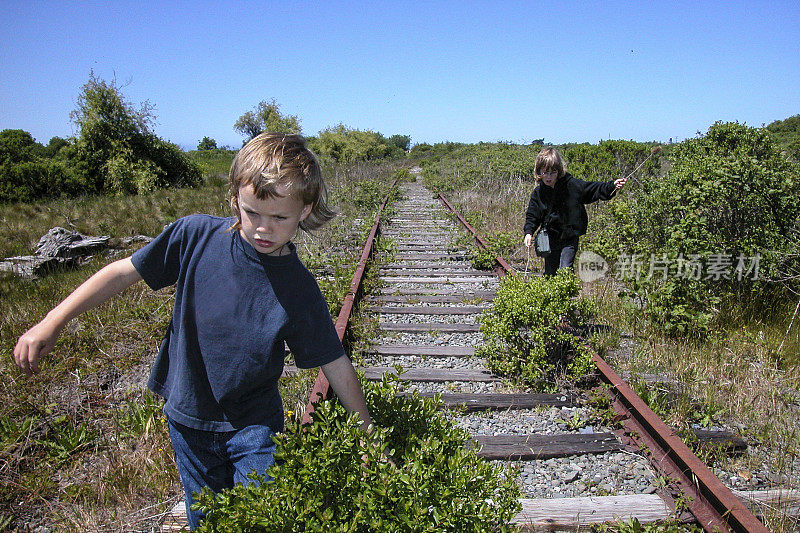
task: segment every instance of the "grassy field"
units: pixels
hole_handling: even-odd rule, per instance
[[[122,238],[137,235],[156,236],[167,223],[190,213],[229,214],[226,171],[233,153],[200,154],[206,176],[204,184],[196,188],[163,190],[140,196],[92,197],[0,206],[0,257],[30,254],[39,237],[56,225],[88,235],[111,235],[113,247],[75,269],[55,272],[35,281],[20,279],[8,274],[0,275],[0,345],[4,354],[0,366],[0,465],[0,530],[48,527],[60,531],[150,531],[161,515],[179,500],[181,492],[159,399],[145,390],[149,369],[171,315],[172,289],[151,292],[142,282],[101,306],[70,322],[54,350],[43,363],[41,373],[29,379],[16,369],[11,356],[16,339],[89,276],[113,260],[130,255],[142,243],[124,246]],[[386,193],[395,169],[393,165],[367,164],[325,169],[332,203],[341,215],[313,235],[301,234],[295,241],[303,259],[317,277],[334,314],[347,288],[375,208]],[[305,371],[295,378],[281,380],[281,390],[289,416],[298,416],[316,372]]]

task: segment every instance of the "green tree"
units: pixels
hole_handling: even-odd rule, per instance
[[[32,160],[37,143],[29,132],[19,129],[7,129],[0,132],[0,164],[15,163],[19,163]]]
[[[408,135],[402,135],[396,134],[389,137],[389,142],[393,144],[404,151],[408,151],[410,146],[411,141],[411,137]]]
[[[61,149],[69,145],[70,143],[68,140],[57,136],[52,137],[47,145],[43,147],[41,153],[43,157],[52,158],[58,155]]]
[[[175,145],[158,138],[150,129],[155,120],[154,106],[147,101],[137,109],[125,99],[115,82],[109,83],[96,77],[92,71],[88,82],[84,85],[78,99],[77,106],[70,116],[81,131],[75,143],[63,148],[61,152],[68,161],[72,182],[79,184],[84,192],[134,193],[169,185],[192,185],[202,177],[199,168]]]
[[[0,132],[0,201],[30,201],[40,197],[61,194],[64,171],[63,166],[44,157],[45,147],[35,141],[29,132],[17,129],[8,129]]]
[[[202,140],[198,143],[197,150],[212,150],[217,149],[217,144],[215,140],[206,136],[204,136]]]
[[[309,146],[319,157],[338,163],[348,163],[372,160],[389,157],[398,157],[403,155],[403,150],[377,132],[352,129],[342,124],[320,131],[318,138],[309,139]]]
[[[249,140],[265,131],[284,133],[297,134],[301,133],[300,121],[296,115],[283,115],[280,111],[280,106],[274,98],[268,102],[264,101],[259,102],[253,110],[245,113],[235,122],[234,127],[235,130],[247,136]]]

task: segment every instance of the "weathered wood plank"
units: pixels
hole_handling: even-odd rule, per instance
[[[386,314],[396,314],[400,315],[409,314],[432,315],[472,315],[479,314],[486,310],[486,307],[465,305],[463,306],[450,306],[446,307],[426,306],[379,306],[369,307],[368,310],[375,313]]]
[[[484,393],[480,394],[458,393],[444,393],[440,395],[443,408],[458,408],[470,412],[488,410],[502,410],[533,409],[541,406],[554,407],[571,407],[575,405],[572,397],[563,394],[525,393]],[[422,397],[434,397],[436,393],[417,393]]]
[[[475,324],[459,324],[437,323],[380,323],[379,326],[382,331],[403,332],[427,332],[436,331],[444,333],[470,333],[479,331],[479,325]]]
[[[378,355],[395,356],[413,356],[436,357],[466,357],[474,355],[474,347],[470,346],[432,345],[415,345],[411,346],[399,345],[373,345],[369,351]]]
[[[491,375],[490,371],[424,368],[422,369],[408,369],[399,376],[400,379],[405,381],[428,382],[448,382],[452,381],[475,382],[497,382],[501,379]],[[397,375],[395,368],[385,367],[362,367],[358,369],[363,371],[367,380],[380,380],[383,375],[387,373]]]
[[[749,445],[739,436],[727,431],[715,431],[699,429],[692,429],[693,437],[705,444],[717,447],[723,452],[731,455],[744,453]]]
[[[522,531],[533,532],[579,531],[581,526],[626,520],[635,517],[642,523],[650,523],[668,519],[672,516],[671,510],[657,494],[637,494],[633,495],[590,497],[579,497],[552,499],[519,499],[523,510],[510,522],[520,527]]]
[[[380,279],[385,282],[392,283],[406,283],[429,284],[458,283],[471,283],[473,284],[481,281],[481,277],[464,277],[460,276],[444,277],[402,276],[380,276]],[[485,279],[494,279],[486,274]]]
[[[418,261],[435,260],[466,261],[470,257],[466,254],[429,253],[412,253],[414,252],[404,253],[401,252],[394,254],[394,258],[398,260]]]
[[[495,460],[525,460],[559,458],[575,455],[595,454],[621,450],[623,446],[613,433],[590,433],[592,434],[518,435],[498,435],[472,436],[473,445],[480,447],[478,455],[485,458]]]
[[[493,273],[489,271],[472,270],[464,269],[432,269],[426,270],[404,269],[380,269],[380,275],[382,279],[389,280],[396,277],[425,278],[478,278],[482,277],[491,278],[495,277]]]
[[[552,407],[573,407],[575,403],[572,398],[564,394],[524,393],[501,393],[497,392],[478,394],[448,392],[437,395],[441,397],[443,409],[462,409],[467,412],[482,411],[507,411],[511,409],[534,409],[541,406]],[[438,394],[431,392],[416,393],[423,398],[432,398]]]
[[[373,296],[366,299],[367,302],[390,303],[457,303],[472,302],[480,300],[489,302],[493,296],[472,297],[457,295],[443,295],[391,295]]]
[[[388,270],[408,269],[409,270],[430,270],[434,269],[450,271],[455,270],[475,271],[470,266],[466,265],[453,264],[448,262],[438,261],[440,262],[421,261],[412,264],[404,263],[398,263],[386,264],[381,266],[381,271]]]
[[[435,296],[439,295],[454,296],[458,296],[462,298],[493,298],[497,295],[495,290],[471,290],[453,287],[444,287],[427,289],[425,288],[406,288],[384,287],[380,289],[380,294],[385,295],[392,295],[396,296],[403,295]]]

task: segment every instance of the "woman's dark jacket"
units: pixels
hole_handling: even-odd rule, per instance
[[[588,226],[588,216],[584,205],[600,200],[608,200],[616,194],[616,189],[613,181],[603,182],[580,180],[567,173],[557,180],[553,187],[549,187],[540,182],[532,192],[526,214],[524,233],[533,235],[540,225],[544,225],[547,229],[552,238],[565,241],[585,234]]]

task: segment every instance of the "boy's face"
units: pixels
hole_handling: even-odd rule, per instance
[[[542,183],[549,187],[553,187],[558,178],[558,172],[552,169],[543,171],[538,175]]]
[[[311,204],[306,205],[298,198],[288,194],[286,187],[278,186],[278,191],[282,196],[269,197],[263,200],[257,198],[254,192],[252,184],[239,188],[238,196],[239,216],[241,224],[240,235],[259,252],[268,254],[278,252],[277,255],[286,255],[290,251],[283,246],[296,234],[299,223],[308,217],[312,208]]]

